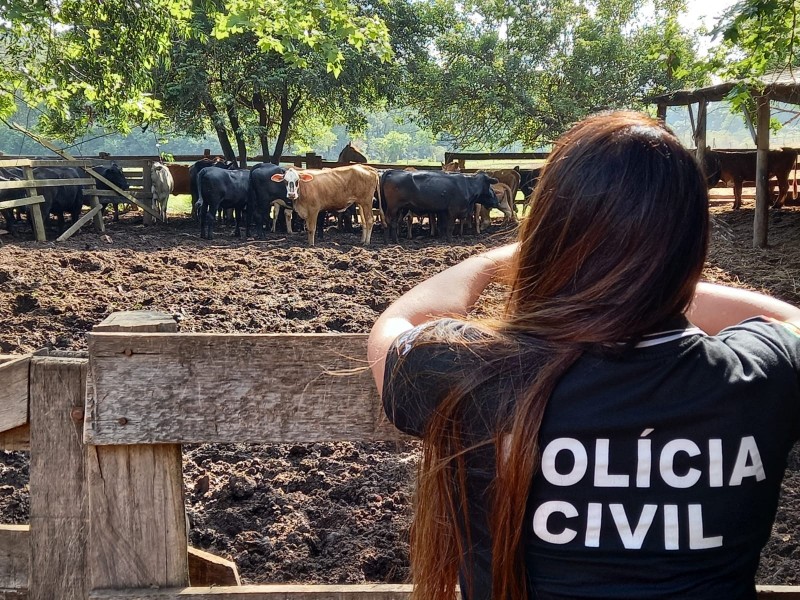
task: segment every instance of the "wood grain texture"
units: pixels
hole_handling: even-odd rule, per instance
[[[408,600],[413,586],[404,584],[366,584],[359,585],[281,585],[201,588],[197,587],[169,590],[105,590],[93,591],[90,596],[90,600]],[[800,586],[757,586],[757,600],[800,600]]]
[[[0,600],[30,600],[29,591],[24,588],[19,589],[0,589]]]
[[[29,355],[0,363],[0,431],[7,431],[28,423],[29,387],[29,379],[30,359]]]
[[[0,432],[0,449],[7,451],[30,451],[30,426],[27,424],[9,430],[4,432]]]
[[[187,533],[183,491],[181,447],[174,445],[89,447],[89,484],[90,530],[89,557],[91,567],[91,588],[158,587],[185,586],[189,584]],[[107,328],[125,331],[148,328],[162,321],[163,313],[140,314],[126,318],[125,313],[114,313],[104,323]],[[87,412],[94,403],[95,389],[91,385],[87,387]],[[170,327],[177,328],[174,319]],[[90,370],[98,367],[90,363]]]
[[[85,598],[88,590],[85,574],[86,566],[87,521],[85,453],[81,435],[84,398],[88,361],[80,359],[35,357],[31,359],[30,488],[30,507],[31,559],[30,598],[36,600],[58,598],[64,600],[77,600]]]
[[[404,584],[360,584],[359,585],[252,585],[237,587],[196,587],[168,590],[95,590],[90,596],[90,600],[408,600],[412,586]]]
[[[234,562],[204,551],[189,546],[188,553],[189,580],[191,586],[240,586],[241,582],[237,567]]]
[[[91,185],[95,183],[94,179],[90,178],[76,178],[72,179],[46,179],[24,180],[0,181],[0,190],[7,189],[20,189],[50,187],[75,186],[82,185]]]
[[[44,202],[45,198],[40,195],[35,195],[33,196],[12,200],[8,200],[0,202],[0,209],[7,209],[35,204],[40,204]]]
[[[89,494],[90,528],[89,559],[92,589],[101,588],[186,586],[188,582],[187,538],[182,481],[182,468],[180,447],[176,445],[153,445],[118,447],[89,447]]]
[[[177,323],[171,315],[157,311],[119,311],[111,314],[99,324],[94,326],[93,332],[177,332]]]
[[[30,559],[30,529],[28,525],[0,525],[0,589],[16,589],[28,587],[28,582]]]
[[[91,333],[89,337],[92,394],[95,400],[87,419],[84,439],[94,444],[229,442],[279,443],[348,440],[393,440],[401,437],[386,419],[366,363],[366,334],[247,335],[207,334],[125,334]]]

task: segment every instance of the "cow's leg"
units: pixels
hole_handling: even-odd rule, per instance
[[[318,234],[317,237],[320,241],[324,240],[324,234],[328,219],[328,213],[325,211],[320,211],[317,217],[317,225],[316,230]]]
[[[734,200],[733,209],[737,210],[741,207],[742,199],[743,180],[738,178],[734,180]]]
[[[482,205],[476,204],[474,207],[473,215],[476,235],[481,233],[482,218],[481,220],[481,211]]]
[[[775,205],[776,208],[780,208],[782,207],[788,193],[789,186],[788,183],[788,173],[785,177],[778,177],[778,196]]]
[[[313,209],[309,209],[306,221],[307,235],[308,245],[312,248],[315,244],[315,236],[318,216],[318,212]]]
[[[235,229],[233,235],[235,237],[241,237],[241,232],[240,228],[241,222],[241,209],[238,207],[234,207],[234,209],[230,209],[234,215],[234,219]]]
[[[289,209],[284,209],[284,216],[286,225],[287,233],[291,234],[293,231],[292,224],[294,211]]]
[[[413,215],[410,211],[406,216],[407,226],[407,240],[411,240],[413,236],[412,233],[413,219]]]
[[[371,208],[372,204],[372,199],[370,198],[368,202],[362,203],[359,207],[363,224],[362,231],[362,243],[365,245],[369,245],[371,241],[371,237],[374,221]]]

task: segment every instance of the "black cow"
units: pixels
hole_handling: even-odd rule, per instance
[[[196,217],[196,208],[199,197],[199,174],[205,169],[209,167],[215,167],[229,170],[235,168],[232,162],[217,157],[213,159],[209,158],[202,159],[193,164],[189,169],[189,179],[190,191],[192,199],[192,217]]]
[[[64,186],[46,187],[41,188],[41,194],[45,200],[42,206],[42,213],[46,222],[50,214],[55,214],[59,224],[59,231],[64,232],[65,226],[64,213],[69,213],[73,224],[79,219],[83,203],[82,185],[65,185]],[[33,169],[35,179],[80,179],[88,177],[82,169],[71,167],[37,167]]]
[[[257,236],[261,238],[265,237],[265,229],[272,224],[270,217],[270,212],[273,202],[277,200],[290,207],[291,203],[287,199],[286,183],[272,181],[271,177],[277,173],[284,174],[286,169],[271,163],[260,163],[252,167],[250,174],[250,199],[248,207],[248,221],[255,224]],[[278,216],[278,210],[276,206],[275,220]]]
[[[110,166],[94,166],[93,170],[107,179],[115,185],[125,191],[129,190],[129,185],[125,176],[122,170],[115,162]],[[117,198],[105,197],[100,197],[100,201],[103,206],[103,213],[109,204],[113,205],[114,211],[114,221],[119,221],[119,202]],[[111,189],[108,185],[97,179],[96,187],[100,190],[107,190]]]
[[[384,235],[385,240],[390,229],[393,242],[397,242],[400,221],[406,212],[437,214],[440,227],[444,229],[447,241],[451,241],[456,219],[464,220],[472,212],[476,203],[482,204],[488,208],[499,208],[498,200],[491,187],[498,180],[483,173],[469,175],[436,171],[418,171],[388,170],[380,177],[381,198],[386,224]]]
[[[523,193],[525,201],[528,201],[530,196],[533,192],[541,174],[542,168],[530,169],[521,169],[515,165],[514,170],[518,171],[521,179],[519,188]]]
[[[234,209],[236,228],[234,234],[237,238],[241,235],[240,228],[243,212],[246,211],[250,193],[250,183],[251,171],[247,169],[235,170],[213,169],[203,169],[199,175],[198,180],[198,200],[196,206],[201,226],[201,238],[213,239],[213,227],[217,211],[221,209]],[[250,218],[245,218],[246,236],[250,238]]]

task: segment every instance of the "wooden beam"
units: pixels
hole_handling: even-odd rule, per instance
[[[189,584],[187,531],[183,492],[181,447],[177,444],[144,446],[89,446],[89,498],[90,520],[89,557],[91,567],[91,589],[137,587],[181,587]],[[150,327],[145,318],[134,324],[119,323],[118,329],[129,335],[128,331]],[[87,386],[87,412],[97,400],[94,386]],[[90,362],[90,370],[95,374],[105,366]],[[173,332],[178,327],[173,320]]]
[[[67,240],[73,235],[90,220],[92,220],[102,209],[101,205],[97,204],[84,214],[80,218],[58,237],[56,241],[62,242]]]
[[[9,589],[28,588],[30,558],[30,529],[28,525],[0,525],[0,589]]]
[[[657,106],[657,119],[666,122],[667,110],[667,105],[663,103],[659,103]]]
[[[172,316],[166,313],[157,311],[117,311],[107,317],[99,324],[94,326],[93,332],[135,332],[139,333],[156,332],[177,332],[177,322]]]
[[[0,432],[0,449],[7,451],[30,451],[30,426],[26,424],[4,432]]]
[[[91,368],[90,388],[94,403],[87,415],[85,439],[92,444],[190,443],[201,442],[277,443],[352,440],[399,440],[399,432],[386,420],[366,363],[366,334],[119,334],[91,332],[88,337]]]
[[[770,119],[770,100],[765,96],[758,96],[756,100],[757,112],[757,150],[756,173],[756,204],[754,215],[753,246],[757,248],[766,248],[768,241],[768,214],[771,191],[768,180],[769,125]]]
[[[233,587],[194,587],[178,589],[154,590],[150,589],[130,590],[97,590],[90,593],[89,600],[408,600],[413,586],[406,584],[361,584],[359,585],[269,585]],[[758,600],[800,600],[800,586],[756,586]]]
[[[237,568],[234,562],[204,551],[189,546],[188,554],[189,581],[192,586],[240,586],[241,582]]]
[[[35,196],[22,198],[12,200],[0,201],[0,209],[8,209],[17,207],[43,203],[46,199],[40,195]]]
[[[408,600],[413,586],[406,584],[317,585],[289,585],[252,585],[237,587],[193,587],[181,589],[163,590],[142,589],[138,590],[95,590],[90,595],[90,600]]]
[[[68,186],[74,186],[91,185],[96,182],[90,178],[76,178],[74,179],[46,179],[22,180],[0,181],[0,190],[9,189],[19,189]]]
[[[84,359],[37,357],[31,359],[30,491],[31,571],[29,590],[31,600],[83,600],[87,595],[87,547],[86,456],[81,437],[88,360]]]
[[[28,423],[29,389],[29,378],[30,356],[23,356],[0,364],[0,406],[0,432],[8,431]]]

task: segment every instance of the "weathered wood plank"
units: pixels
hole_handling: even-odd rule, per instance
[[[91,589],[108,588],[187,585],[188,581],[187,537],[181,476],[181,447],[170,445],[117,447],[89,447],[90,541]]]
[[[177,332],[177,323],[171,315],[158,311],[119,311],[111,314],[100,323],[93,327],[93,332],[136,332],[140,333],[155,332]]]
[[[34,196],[10,200],[0,202],[0,209],[8,209],[13,208],[35,204],[40,204],[45,201],[44,197],[40,195],[36,195]]]
[[[99,203],[93,206],[56,239],[60,242],[65,241],[77,232],[80,228],[98,215],[102,209],[102,207]]]
[[[94,590],[89,596],[90,600],[406,600],[410,597],[412,586],[405,584],[363,584],[361,585],[274,585],[201,588],[197,587],[168,590]],[[800,600],[800,586],[757,586],[757,600]]]
[[[87,416],[85,439],[94,444],[221,442],[275,443],[350,440],[400,440],[399,433],[386,420],[366,364],[366,334],[235,335],[221,334],[129,334],[91,333],[88,338],[92,374],[90,384],[95,402]]]
[[[183,491],[181,447],[174,445],[89,447],[89,480],[91,589],[135,587],[162,587],[185,586],[189,584],[187,535]],[[144,317],[126,320],[124,315],[113,315],[105,322],[107,327],[125,331],[150,328],[152,324]],[[87,411],[94,402],[95,387],[87,386]],[[161,324],[163,313],[150,313],[151,321]],[[104,367],[90,363],[90,370]],[[177,329],[174,319],[171,324],[172,332]]]
[[[82,421],[88,362],[82,359],[35,357],[31,360],[31,422],[30,499],[31,559],[30,596],[32,600],[45,600],[55,598],[63,600],[83,600],[88,592],[86,576],[87,509],[85,480],[85,450],[81,440]]]
[[[91,191],[91,195],[102,197],[119,197],[123,201],[125,201],[116,191],[112,190],[97,189]],[[85,192],[85,195],[88,195],[88,192]]]
[[[2,364],[10,361],[15,360],[22,358],[23,358],[27,355],[17,354],[0,354],[0,364]]]
[[[769,139],[770,134],[769,127],[771,112],[771,104],[769,98],[765,96],[758,96],[756,100],[757,112],[757,147],[756,178],[756,205],[754,213],[753,248],[766,248],[768,241],[768,212],[770,200],[770,187],[768,183],[768,165]]]
[[[48,187],[70,186],[85,185],[90,185],[95,183],[94,179],[88,178],[76,178],[74,179],[36,179],[31,181],[27,180],[0,181],[0,190],[7,189],[18,189]]]
[[[29,387],[30,356],[24,356],[0,364],[0,381],[2,385],[0,389],[0,432],[10,430],[28,423]]]
[[[153,590],[149,589],[131,590],[95,590],[90,595],[90,600],[408,600],[413,586],[405,584],[361,584],[359,585],[252,585],[237,587],[194,587],[179,589],[171,589]]]
[[[29,600],[29,591],[25,588],[18,589],[0,589],[0,600]]]
[[[237,567],[234,562],[204,551],[189,546],[188,553],[189,583],[193,586],[240,586],[241,582]]]
[[[30,426],[26,424],[4,432],[0,432],[0,449],[7,451],[30,451]]]
[[[32,219],[33,223],[34,236],[37,241],[42,242],[46,241],[45,223],[45,219],[50,216],[44,211],[44,203],[35,205],[31,205],[28,211]],[[32,167],[26,166],[22,168],[26,179],[29,183],[35,180],[34,172]],[[26,196],[29,198],[37,197],[38,189],[31,187],[26,190]]]
[[[0,525],[0,589],[12,589],[27,588],[28,584],[30,557],[30,530],[28,525]]]

